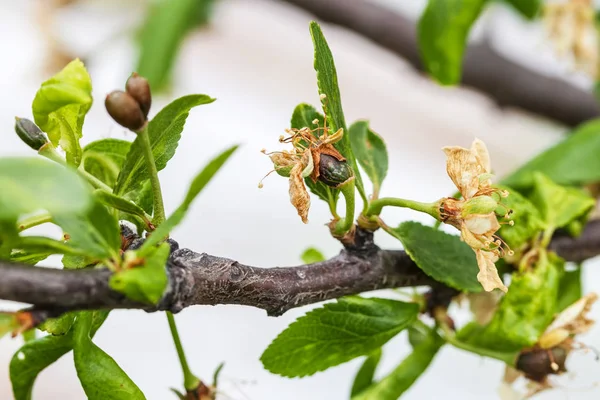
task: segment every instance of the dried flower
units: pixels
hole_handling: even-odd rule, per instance
[[[287,129],[288,137],[281,136],[279,140],[282,143],[291,143],[293,147],[291,151],[287,151],[267,153],[263,149],[263,153],[269,155],[275,167],[269,174],[274,171],[283,176],[290,178],[289,194],[291,203],[296,209],[303,222],[307,223],[310,204],[310,198],[303,179],[309,176],[313,182],[320,180],[326,184],[334,187],[352,177],[352,170],[346,167],[345,159],[333,145],[343,137],[342,128],[330,136],[326,125],[318,128],[318,120],[313,121],[317,128],[312,129],[305,127],[298,129]],[[263,186],[261,181],[259,188]],[[341,181],[343,177],[347,178]]]
[[[557,53],[561,56],[569,53],[573,58],[577,68],[596,78],[598,73],[598,65],[599,59],[597,34],[594,20],[595,11],[591,0],[569,0],[547,4],[544,9],[544,18],[550,38],[553,43]]]
[[[480,271],[477,278],[487,292],[497,287],[506,293],[507,289],[500,278],[494,263],[506,253],[513,254],[504,242],[495,234],[501,226],[496,214],[502,197],[506,197],[508,193],[491,186],[491,170],[489,154],[485,145],[481,140],[475,139],[470,149],[459,147],[448,147],[442,148],[447,156],[447,170],[448,174],[462,195],[463,199],[459,200],[452,198],[443,199],[441,206],[441,218],[443,222],[453,225],[461,231],[461,239],[475,251],[477,261]],[[508,213],[502,217],[508,218]]]

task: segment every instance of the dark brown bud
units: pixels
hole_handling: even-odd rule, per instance
[[[126,92],[130,94],[138,103],[142,111],[145,118],[147,118],[151,105],[152,100],[150,87],[148,82],[146,78],[140,76],[134,72],[129,78],[126,83]]]
[[[319,175],[318,179],[327,185],[333,187],[335,187],[351,178],[353,175],[352,169],[346,161],[340,161],[328,154],[320,154],[319,171]]]
[[[38,126],[35,123],[28,119],[16,117],[15,131],[22,141],[26,144],[33,149],[37,151],[44,145],[48,143],[48,139]]]
[[[517,369],[525,373],[526,377],[532,380],[539,382],[544,381],[547,376],[551,374],[558,374],[566,371],[565,364],[567,355],[567,351],[561,347],[555,347],[551,349],[536,349],[522,352],[517,360],[516,365]]]
[[[106,97],[105,104],[106,109],[111,117],[119,124],[133,131],[137,131],[143,127],[146,121],[142,111],[137,101],[128,93],[121,91],[113,91]]]

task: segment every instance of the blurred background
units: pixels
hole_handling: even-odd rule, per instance
[[[133,139],[132,134],[113,122],[104,111],[103,98],[109,91],[123,87],[126,79],[145,57],[143,74],[150,75],[163,91],[154,97],[152,115],[173,98],[190,93],[205,93],[218,99],[215,103],[192,110],[175,157],[160,174],[168,214],[181,201],[190,180],[209,158],[235,142],[243,146],[199,198],[173,236],[183,247],[235,259],[247,264],[268,267],[299,264],[302,250],[313,245],[331,257],[341,249],[324,225],[329,219],[328,207],[313,197],[308,226],[301,223],[288,199],[287,180],[272,176],[259,191],[257,183],[272,165],[259,149],[279,149],[278,137],[288,125],[294,107],[301,102],[319,104],[308,21],[315,18],[306,8],[329,0],[297,1],[253,0],[216,0],[208,14],[188,15],[181,45],[163,32],[143,29],[157,1],[100,1],[0,0],[0,96],[1,156],[33,154],[13,133],[14,116],[31,118],[31,102],[40,84],[74,57],[83,59],[93,79],[95,102],[85,122],[83,144],[106,137]],[[498,175],[506,174],[534,155],[559,141],[573,123],[560,118],[510,107],[499,108],[493,98],[481,92],[463,88],[443,88],[431,82],[394,51],[384,48],[348,27],[323,23],[323,29],[335,58],[347,122],[369,118],[372,128],[387,141],[391,167],[381,193],[430,202],[453,192],[441,146],[452,145],[468,146],[476,136],[489,146],[493,167]],[[277,334],[310,307],[293,310],[278,318],[267,317],[263,310],[236,306],[195,306],[176,315],[192,371],[209,381],[215,366],[225,361],[220,399],[284,399],[339,400],[349,398],[351,382],[361,362],[357,360],[304,379],[286,379],[266,372],[259,361],[260,354]],[[164,314],[114,310],[94,341],[114,358],[151,400],[175,398],[168,388],[181,386],[181,373]],[[591,79],[574,70],[569,59],[556,57],[542,24],[526,21],[502,4],[491,4],[471,34],[473,46],[486,45],[493,54],[576,92],[568,107],[593,115],[595,103],[590,106]],[[497,361],[482,358],[445,346],[431,366],[403,399],[498,399],[503,366]],[[589,353],[570,358],[570,374],[554,379],[556,389],[539,394],[538,399],[599,399],[600,366]],[[69,354],[39,376],[32,399],[85,399]],[[0,339],[0,399],[12,399],[7,363],[21,344],[21,339]],[[390,16],[398,14],[409,22],[417,19],[426,1],[375,0],[367,6],[375,8],[388,7]],[[410,350],[406,337],[401,334],[386,345],[377,376],[386,375]],[[591,259],[584,266],[584,292],[600,291],[600,263]],[[410,219],[432,224],[431,218],[409,211],[389,209],[382,216],[391,225]],[[587,345],[600,349],[600,328],[594,328],[584,338]],[[399,248],[399,242],[378,231],[377,240],[381,247]],[[168,24],[180,17],[175,13],[160,17],[159,24]],[[459,323],[468,316],[467,305],[455,311]],[[474,71],[485,71],[487,60],[475,60]],[[19,305],[0,302],[3,309],[16,309]],[[166,41],[173,45],[154,47],[152,41]],[[594,319],[600,318],[600,306],[591,311]],[[47,265],[60,266],[60,259],[49,259]],[[365,1],[345,0],[349,8]],[[376,295],[395,296],[388,291]]]

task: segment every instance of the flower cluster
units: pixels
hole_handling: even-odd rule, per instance
[[[573,57],[577,69],[584,71],[592,77],[597,79],[599,58],[597,33],[595,25],[595,12],[592,0],[568,0],[545,5],[544,18],[551,39],[555,46],[557,53],[561,56],[569,54]]]
[[[274,171],[281,175],[289,178],[289,190],[290,200],[304,223],[308,222],[308,213],[310,206],[310,198],[303,178],[309,177],[314,182],[321,181],[329,186],[336,187],[354,176],[343,155],[332,145],[342,139],[344,132],[340,129],[330,135],[327,126],[319,127],[319,120],[315,119],[311,122],[318,127],[313,129],[306,127],[298,129],[292,128],[286,129],[287,137],[281,136],[279,142],[292,144],[292,150],[268,153],[263,148],[263,153],[269,155],[274,165]],[[259,188],[263,186],[261,181]]]
[[[462,199],[448,198],[442,200],[440,214],[441,220],[459,229],[461,233],[461,239],[474,250],[480,271],[477,276],[479,281],[487,292],[497,288],[505,292],[507,288],[499,277],[495,264],[497,260],[505,254],[513,253],[500,238],[495,235],[501,226],[496,211],[499,207],[501,198],[509,194],[491,186],[491,170],[489,154],[485,145],[481,140],[476,139],[470,149],[459,147],[448,147],[442,148],[447,156],[447,172],[462,196]],[[504,217],[510,217],[508,212]],[[507,222],[512,225],[513,221]]]

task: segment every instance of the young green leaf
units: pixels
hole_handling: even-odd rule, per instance
[[[11,221],[16,221],[19,216],[42,210],[46,211],[55,216],[68,216],[74,213],[86,212],[92,204],[91,195],[86,183],[73,171],[62,166],[40,158],[25,158],[7,157],[0,159],[0,206],[0,220]]]
[[[382,183],[386,176],[388,168],[388,156],[385,143],[381,137],[370,129],[368,121],[356,121],[349,129],[349,135],[353,153],[361,166],[369,177],[374,186],[374,193],[379,193]]]
[[[160,111],[148,124],[148,134],[157,170],[159,171],[165,168],[168,162],[174,155],[190,110],[197,106],[211,103],[216,100],[206,95],[198,94],[185,96],[175,100]],[[132,144],[118,177],[114,189],[115,195],[123,195],[135,190],[149,177],[143,152],[141,137],[137,137]]]
[[[90,77],[82,62],[77,59],[68,64],[63,70],[42,84],[35,97],[32,105],[32,109],[35,122],[41,129],[47,133],[50,140],[55,146],[59,145],[65,150],[68,164],[77,166],[81,163],[82,151],[79,141],[82,136],[82,130],[85,117],[92,104],[92,86]]]
[[[210,161],[198,175],[194,179],[191,184],[187,194],[184,200],[171,216],[158,227],[146,240],[140,249],[140,254],[143,255],[166,237],[183,219],[193,201],[230,157],[237,149],[237,145],[228,149]]]
[[[475,346],[503,352],[517,351],[535,344],[540,336],[552,320],[556,311],[557,296],[560,279],[560,272],[565,261],[551,253],[546,255],[545,251],[541,251],[537,262],[530,270],[520,273],[513,274],[510,288],[502,300],[489,325],[483,326],[473,323],[467,325],[457,334],[457,338],[464,342]]]
[[[291,128],[300,129],[304,127],[315,128],[316,126],[312,123],[315,119],[319,121],[319,126],[323,127],[324,121],[324,116],[318,112],[317,112],[315,108],[307,104],[302,103],[295,108],[291,119]],[[340,191],[329,186],[320,181],[314,182],[309,177],[305,178],[305,182],[310,191],[329,204],[330,209],[335,210]]]
[[[35,255],[41,255],[45,254],[48,256],[54,254],[58,254],[81,255],[85,254],[85,249],[78,248],[74,247],[67,243],[49,238],[38,236],[24,236],[19,238],[15,244],[11,255],[11,259],[17,259],[21,256],[26,259],[28,258],[28,254],[33,254],[35,259]]]
[[[90,264],[94,264],[94,260],[89,258],[84,255],[64,255],[61,261],[63,265],[64,269],[79,269],[84,268],[90,265]]]
[[[10,313],[4,313],[0,312],[0,340],[5,334],[12,332],[16,328],[18,328],[18,323],[15,318],[14,314]]]
[[[574,270],[565,271],[560,279],[556,309],[556,312],[559,313],[582,297],[581,267],[582,266],[577,266]]]
[[[413,385],[415,381],[423,374],[430,364],[444,342],[434,330],[431,330],[426,339],[414,348],[412,353],[403,360],[389,375],[360,393],[356,396],[352,396],[352,400],[396,400]]]
[[[147,79],[154,91],[164,89],[169,81],[170,72],[174,63],[179,49],[189,31],[197,25],[202,25],[206,24],[211,13],[214,0],[163,0],[151,2],[149,12],[143,26],[140,38],[140,55],[136,71]]]
[[[453,85],[459,83],[462,75],[462,61],[470,29],[483,10],[486,0],[429,0],[427,6],[418,23],[418,40],[421,57],[427,71],[440,83],[446,85]]]
[[[408,221],[401,224],[398,228],[392,229],[387,232],[402,242],[407,253],[416,264],[429,276],[458,290],[472,292],[480,292],[483,288],[476,278],[479,270],[474,252],[457,236],[448,234],[416,222]]]
[[[122,166],[131,147],[131,142],[123,140],[109,138],[92,142],[83,148],[83,165],[85,170],[112,188],[115,184]]]
[[[117,259],[118,257],[121,244],[120,229],[117,219],[107,210],[105,206],[97,202],[94,202],[92,209],[86,213],[55,217],[55,222],[62,227],[67,237],[67,242],[69,246],[88,256],[102,260],[107,259]]]
[[[40,372],[52,364],[73,348],[72,330],[66,334],[61,336],[47,336],[28,342],[17,351],[11,360],[9,368],[10,376],[15,400],[32,400],[32,392],[35,381]],[[92,328],[89,335],[93,336],[100,327],[108,315],[108,312],[93,312]]]
[[[312,374],[343,363],[360,356],[369,354],[379,348],[389,340],[416,320],[419,310],[418,304],[375,298],[364,298],[353,296],[339,299],[334,303],[327,303],[322,307],[309,312],[290,325],[270,344],[261,357],[264,367],[271,372],[288,377],[300,377]]]
[[[16,249],[12,249],[10,256],[10,261],[16,262],[34,265],[44,260],[52,254],[57,254],[53,251],[47,250],[30,250]]]
[[[306,249],[301,256],[302,261],[306,264],[310,264],[318,262],[325,261],[325,257],[320,251],[316,249],[311,247],[311,248]]]
[[[159,247],[155,247],[144,256],[144,264],[141,266],[119,271],[110,278],[109,284],[113,289],[125,294],[130,299],[145,303],[153,304],[157,304],[163,295],[168,281],[166,273],[166,266],[168,258],[170,254],[170,245],[164,241]]]
[[[576,220],[585,222],[595,205],[595,200],[590,196],[579,189],[561,186],[553,182],[547,177],[541,173],[537,172],[534,175],[534,188],[530,198],[531,202],[540,210],[541,215],[547,226],[554,228],[559,228],[564,227]]]
[[[537,236],[546,226],[537,208],[529,200],[513,189],[505,186],[498,187],[509,192],[509,197],[502,199],[502,205],[498,211],[500,215],[511,210],[510,220],[515,221],[513,226],[506,224],[502,225],[498,233],[507,244],[512,248],[517,249]]]
[[[73,352],[76,372],[88,399],[93,400],[136,400],[145,399],[143,393],[110,356],[92,342],[90,335],[92,327],[93,312],[89,311],[79,312],[73,328]]]
[[[134,215],[140,217],[144,222],[149,223],[150,221],[147,215],[143,209],[134,203],[122,197],[117,196],[113,194],[100,189],[94,192],[94,196],[97,201],[105,205],[126,213]]]
[[[353,382],[351,390],[351,397],[353,397],[364,391],[366,389],[373,384],[374,376],[382,354],[381,347],[366,357],[366,358],[359,370]]]
[[[354,171],[356,179],[356,187],[364,199],[366,197],[362,180],[351,146],[342,106],[337,74],[333,56],[321,29],[317,22],[311,21],[309,26],[314,48],[314,68],[317,73],[317,83],[320,94],[327,96],[321,100],[323,109],[327,115],[328,127],[334,132],[340,129],[344,129],[344,135],[342,139],[334,145],[347,160],[352,167]]]
[[[505,0],[503,1],[511,5],[518,11],[527,19],[534,19],[540,12],[542,0]]]
[[[559,185],[579,186],[600,181],[600,140],[600,120],[596,119],[581,125],[574,130],[561,142],[532,159],[507,177],[502,180],[502,184],[521,190],[530,188],[534,183],[534,174],[537,170]]]
[[[68,312],[56,318],[52,318],[48,319],[41,324],[37,328],[50,334],[55,336],[59,336],[64,335],[69,332],[74,322],[76,313],[74,312]]]

